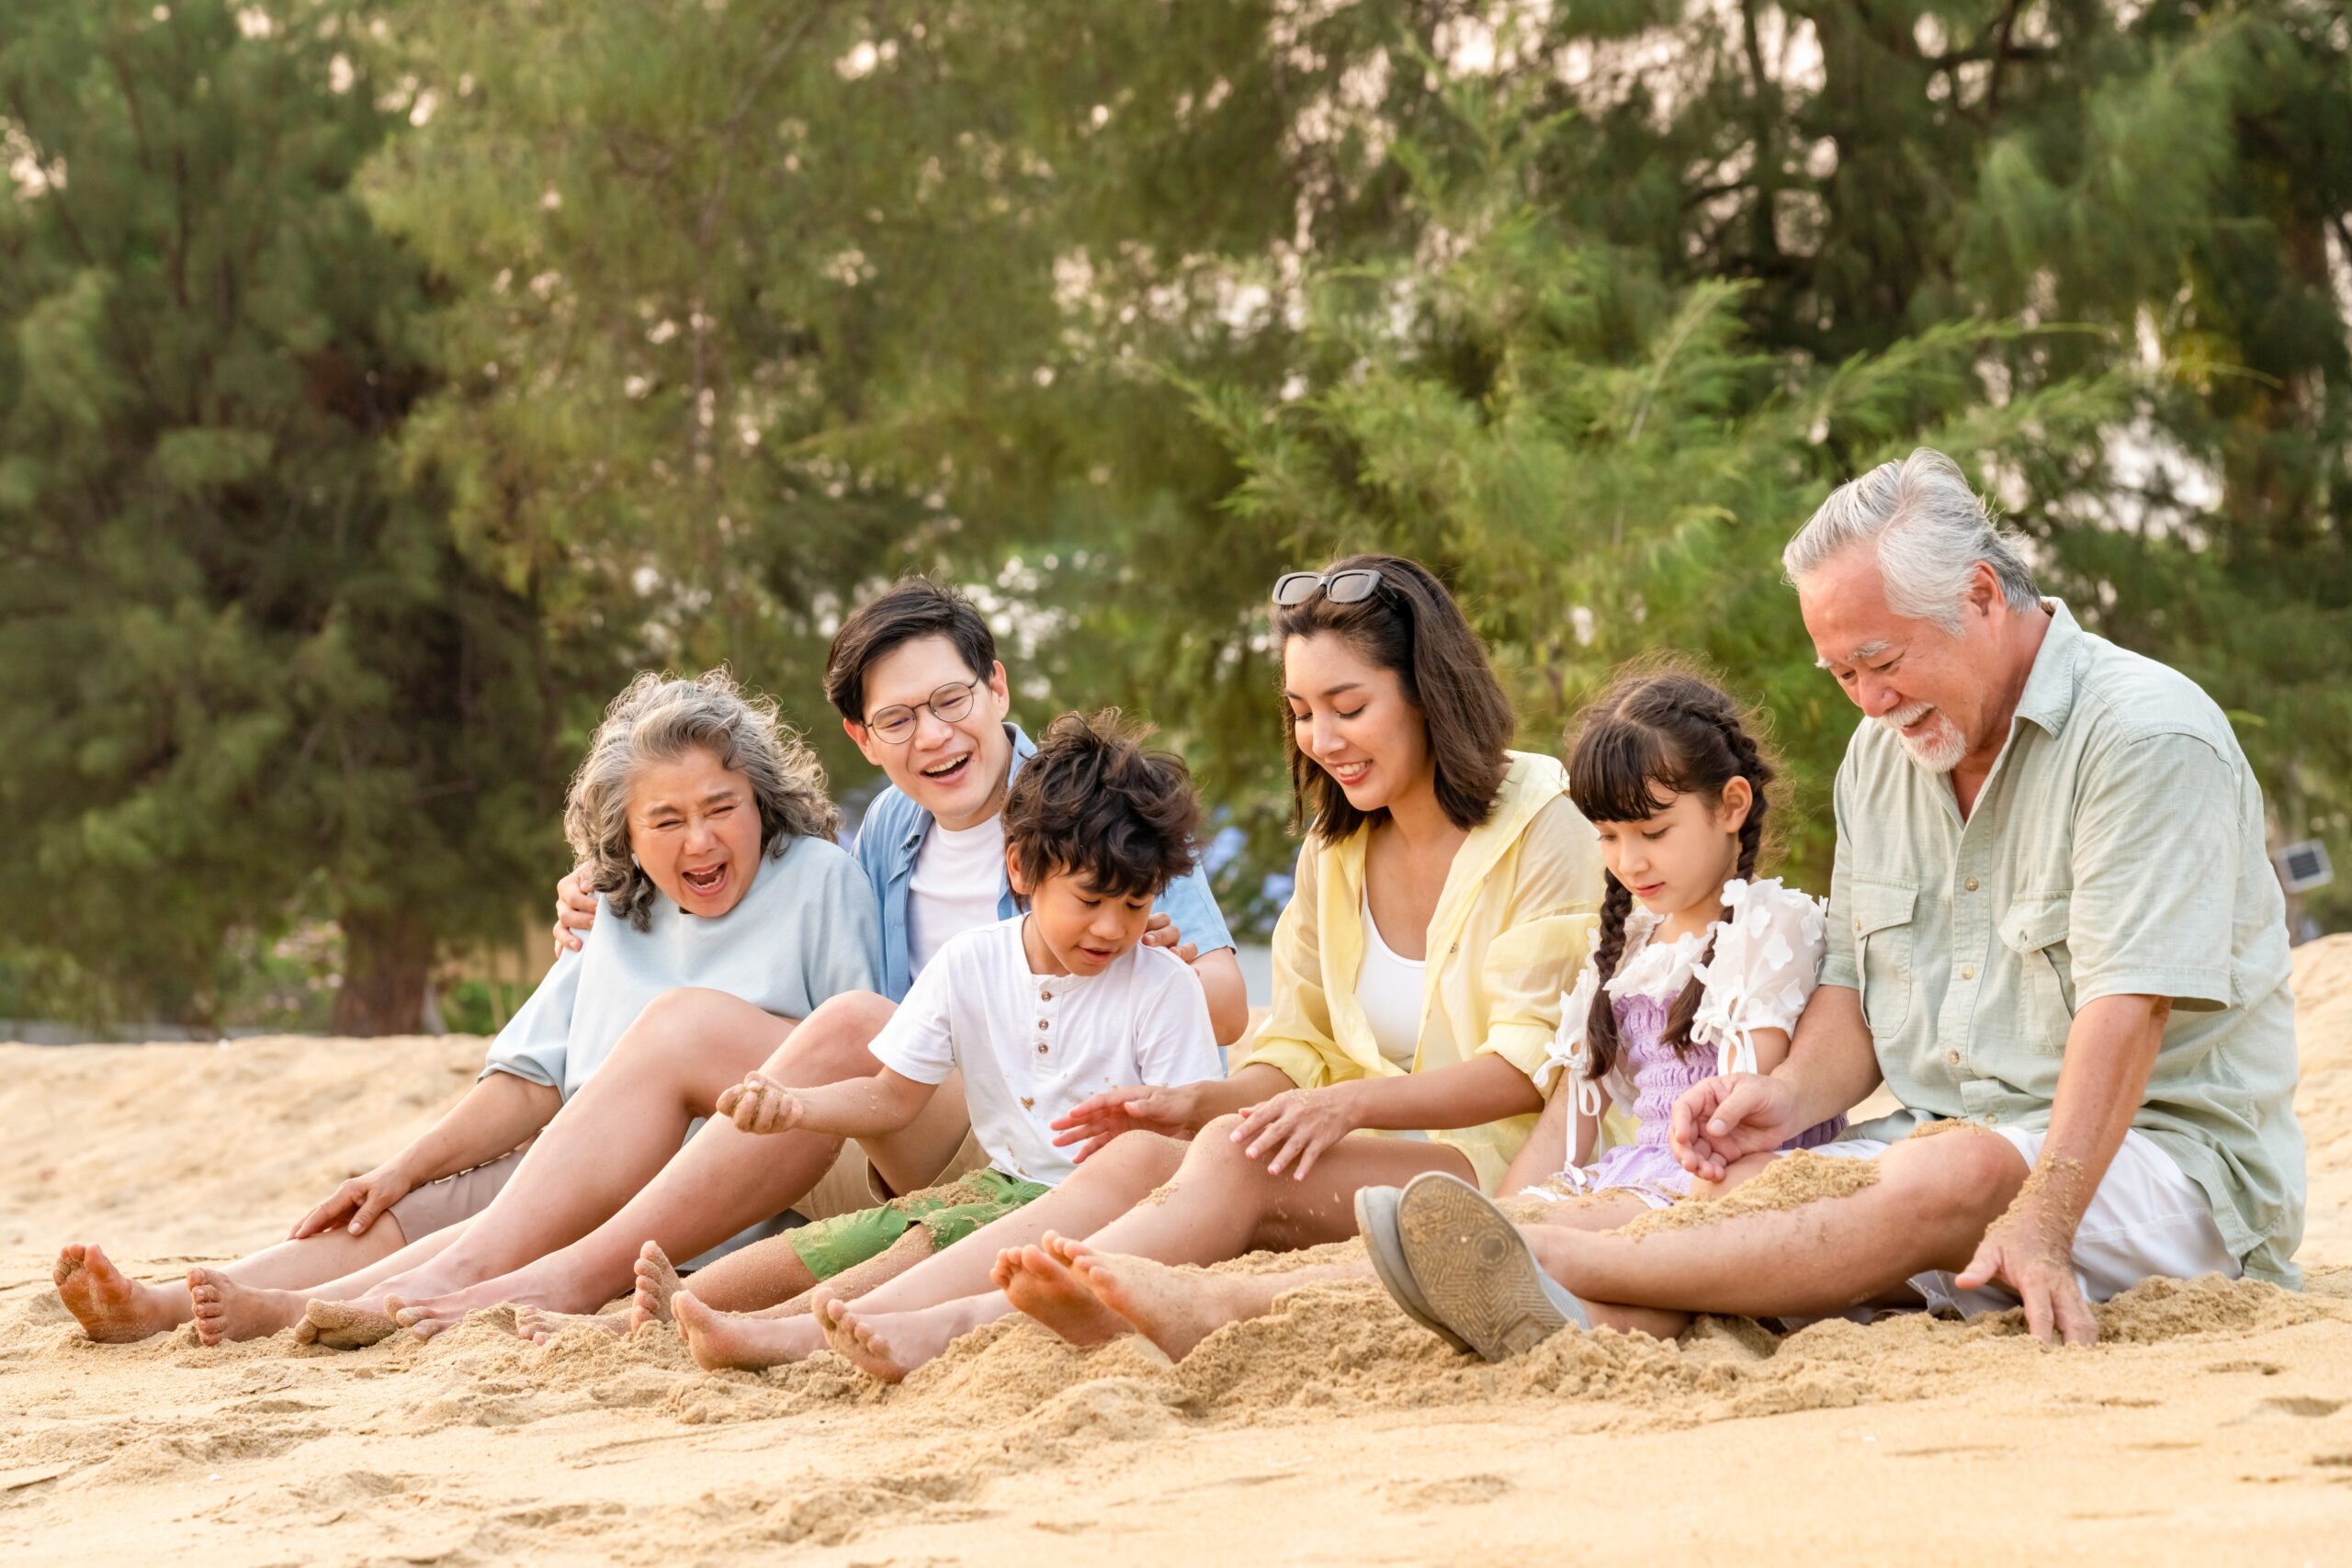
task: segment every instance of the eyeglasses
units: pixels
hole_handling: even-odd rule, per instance
[[[920,715],[926,710],[944,723],[954,724],[966,716],[971,710],[983,678],[977,677],[967,682],[944,684],[933,691],[927,701],[913,706],[895,705],[875,712],[866,721],[867,731],[887,744],[899,745],[910,741],[916,731]]]
[[[1351,569],[1329,574],[1298,570],[1282,575],[1272,588],[1272,603],[1279,607],[1291,608],[1306,604],[1320,592],[1336,604],[1356,604],[1370,598],[1382,586],[1383,579],[1377,569]]]

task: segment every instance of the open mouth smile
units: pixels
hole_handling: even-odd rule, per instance
[[[922,769],[922,776],[933,782],[953,783],[959,781],[967,774],[973,753],[967,752],[954,759]]]
[[[681,873],[687,890],[705,897],[718,893],[725,886],[728,876],[728,866],[723,863],[702,870],[685,870]]]

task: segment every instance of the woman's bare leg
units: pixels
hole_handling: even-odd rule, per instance
[[[207,1346],[266,1337],[300,1325],[312,1300],[341,1301],[360,1296],[378,1283],[426,1262],[451,1246],[473,1219],[468,1218],[434,1231],[388,1255],[336,1279],[280,1288],[250,1281],[235,1266],[219,1269],[198,1267],[187,1271],[186,1290],[193,1303],[199,1339]],[[390,1213],[380,1216],[368,1235],[393,1224]]]
[[[495,1273],[479,1274],[486,1249],[472,1248],[382,1289],[383,1297],[400,1299],[401,1323],[428,1337],[480,1308],[508,1303],[574,1314],[590,1312],[632,1289],[633,1265],[650,1238],[673,1258],[691,1258],[804,1197],[834,1160],[842,1140],[804,1133],[756,1136],[715,1120],[601,1224],[560,1238],[546,1254],[524,1258]],[[723,1071],[651,1077],[651,1092],[672,1092],[676,1107],[707,1112],[719,1094],[754,1067],[787,1085],[812,1086],[879,1071],[866,1046],[895,1009],[884,998],[854,993],[828,1000],[763,1061],[745,1061],[731,1047]],[[951,1159],[968,1128],[958,1077],[950,1077],[908,1129],[861,1143],[888,1182],[923,1186]],[[485,1219],[498,1213],[572,1110],[567,1106]],[[619,1053],[573,1101],[578,1106],[620,1066]],[[649,1088],[641,1083],[618,1092],[644,1095]]]

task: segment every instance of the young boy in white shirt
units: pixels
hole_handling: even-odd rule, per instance
[[[717,1109],[746,1132],[869,1137],[908,1125],[950,1074],[960,1069],[974,1131],[990,1163],[956,1180],[791,1231],[752,1251],[788,1246],[800,1268],[785,1271],[776,1293],[794,1298],[752,1318],[720,1316],[683,1292],[669,1304],[690,1342],[710,1365],[763,1365],[808,1355],[824,1342],[799,1298],[816,1284],[888,1255],[888,1262],[836,1285],[835,1293],[870,1286],[1043,1195],[1075,1168],[1050,1124],[1103,1088],[1130,1083],[1179,1085],[1221,1075],[1204,994],[1184,962],[1169,951],[1140,942],[1157,895],[1192,867],[1200,809],[1181,761],[1148,751],[1108,714],[1059,717],[1013,781],[1003,808],[1006,867],[1023,913],[952,937],[915,977],[903,1003],[865,1046],[883,1069],[873,1077],[794,1089],[755,1072],[719,1099]],[[775,1266],[747,1255],[734,1273]]]

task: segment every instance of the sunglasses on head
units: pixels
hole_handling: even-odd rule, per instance
[[[1377,569],[1350,569],[1329,574],[1299,570],[1283,574],[1273,586],[1271,599],[1277,607],[1289,608],[1304,605],[1321,592],[1336,604],[1354,604],[1369,599],[1382,585],[1383,578]]]

